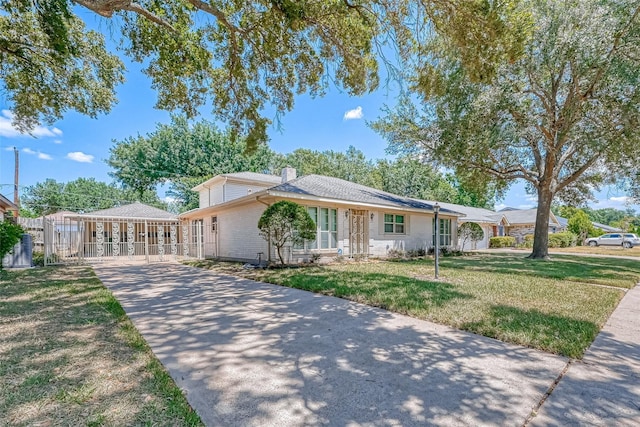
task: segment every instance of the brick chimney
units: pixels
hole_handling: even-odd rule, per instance
[[[284,183],[294,179],[296,179],[297,175],[296,169],[291,167],[292,166],[286,166],[286,167],[282,169],[282,174],[281,172],[282,179],[282,183]]]

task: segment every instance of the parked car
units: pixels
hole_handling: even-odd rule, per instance
[[[592,238],[587,239],[586,243],[590,246],[622,246],[626,248],[631,248],[640,245],[640,238],[636,234],[630,233],[609,233],[598,237]]]

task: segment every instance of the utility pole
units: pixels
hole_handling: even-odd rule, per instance
[[[19,210],[20,206],[19,197],[19,153],[18,149],[14,147],[15,166],[14,183],[14,204],[19,207],[16,213],[16,219],[19,215]]]

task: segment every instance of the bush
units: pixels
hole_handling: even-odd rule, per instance
[[[415,249],[407,251],[407,257],[412,258],[423,257],[425,256],[427,251],[426,250],[425,248],[417,248],[419,249]]]
[[[38,267],[44,267],[45,263],[45,256],[44,252],[38,251],[34,251],[33,254],[32,263],[33,261],[33,266]]]
[[[16,243],[18,243],[24,231],[21,226],[17,225],[10,221],[7,220],[0,222],[0,262],[2,258],[12,250]]]
[[[514,237],[510,236],[496,236],[498,237],[493,237],[489,239],[489,248],[494,248],[515,247],[516,243],[516,241]]]
[[[570,232],[563,232],[557,233],[549,234],[549,238],[548,247],[551,248],[562,248],[575,246],[577,241],[577,236]]]
[[[387,251],[387,258],[392,259],[404,259],[405,257],[405,253],[403,250],[397,249],[391,249]]]
[[[464,255],[464,252],[456,249],[451,246],[441,246],[440,248],[439,246],[439,251],[440,255],[445,257],[450,256],[460,256]],[[430,255],[434,255],[435,251],[435,247],[430,247],[427,252]]]

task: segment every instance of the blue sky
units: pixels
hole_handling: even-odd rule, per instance
[[[63,183],[81,177],[92,177],[98,180],[110,182],[110,169],[105,162],[114,141],[153,131],[158,123],[168,123],[170,113],[154,109],[156,94],[150,87],[150,82],[140,71],[139,64],[128,64],[127,82],[118,88],[118,103],[109,114],[93,119],[71,112],[67,113],[64,119],[53,124],[36,128],[32,136],[19,134],[11,125],[11,107],[0,93],[0,192],[11,199],[13,192],[14,158],[13,146],[20,150],[20,184],[21,188],[52,178]],[[381,115],[381,107],[385,104],[393,105],[395,101],[391,94],[395,92],[392,86],[362,97],[353,97],[333,87],[324,98],[297,97],[294,110],[282,118],[280,131],[274,125],[269,129],[270,145],[276,152],[287,153],[299,148],[344,151],[351,145],[364,152],[368,158],[385,158],[386,141],[368,127],[365,121],[374,119]],[[536,205],[535,197],[527,195],[523,183],[515,183],[504,200],[495,204],[498,209],[505,206],[528,208]],[[590,204],[595,208],[612,207],[625,210],[626,195],[615,189],[606,189],[597,195],[599,202]],[[202,118],[212,119],[204,108]]]

